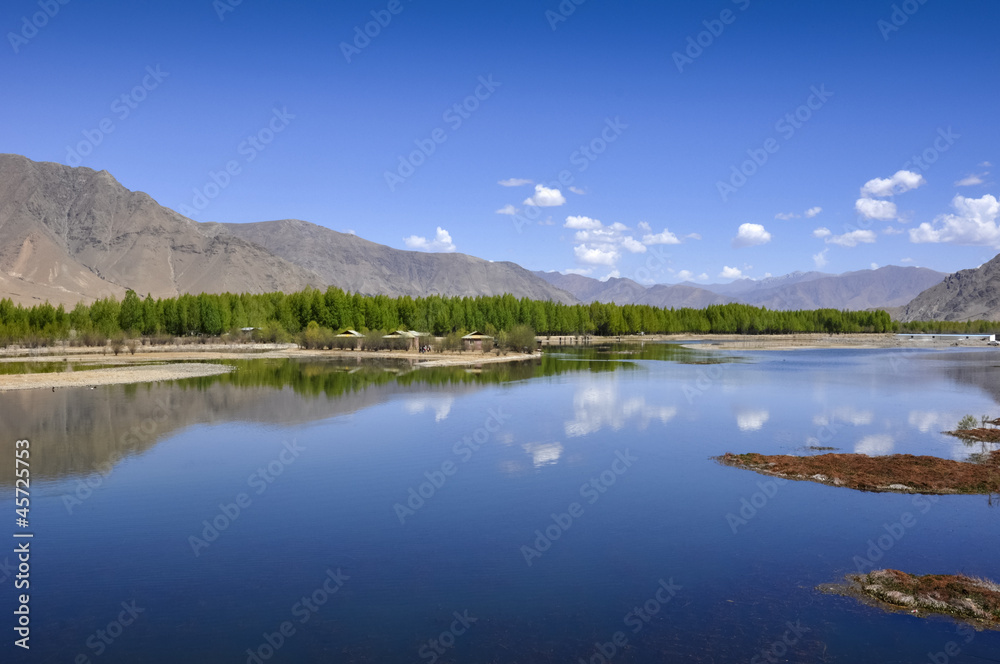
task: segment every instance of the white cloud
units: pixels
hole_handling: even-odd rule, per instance
[[[535,185],[535,194],[524,201],[523,204],[541,207],[550,207],[565,205],[566,199],[558,189],[550,189],[540,184]]]
[[[552,443],[542,443],[526,444],[522,445],[522,449],[527,453],[532,455],[533,466],[537,468],[547,465],[556,463],[559,459],[563,451],[563,446],[558,442]]]
[[[813,231],[812,235],[817,238],[822,238],[829,237],[832,233],[828,228],[824,227],[818,227]]]
[[[825,239],[827,243],[845,247],[854,247],[861,243],[874,243],[877,237],[874,231],[868,230],[856,230],[837,236],[832,236]]]
[[[704,281],[708,279],[709,277],[707,273],[704,272],[699,275],[698,274],[697,280],[701,280]]]
[[[985,172],[980,174],[971,174],[955,182],[955,186],[972,186],[979,185],[984,183],[984,178],[990,173]]]
[[[620,432],[631,420],[639,430],[645,429],[654,419],[666,424],[678,414],[678,407],[665,405],[659,406],[648,403],[643,395],[623,399],[614,383],[599,387],[595,384],[590,384],[577,391],[573,399],[574,419],[564,422],[564,432],[567,437],[580,437],[595,433],[606,427]]]
[[[812,258],[816,267],[817,268],[821,268],[827,265],[828,261],[826,255],[830,248],[826,248],[818,253],[813,255]]]
[[[602,223],[598,220],[583,216],[568,216],[564,225],[565,228],[590,230],[602,228]]]
[[[599,279],[601,282],[605,282],[612,278],[620,278],[620,273],[617,269],[613,269],[613,270],[603,277]]]
[[[680,244],[680,241],[675,234],[664,228],[663,232],[656,234],[648,234],[644,235],[642,240],[643,244],[648,245]]]
[[[821,207],[815,206],[817,207],[812,207],[804,211],[802,215],[795,213],[779,213],[775,215],[775,218],[781,220],[788,220],[802,217],[803,216],[807,218],[812,218],[816,216],[822,211]]]
[[[911,263],[915,260],[909,257],[905,257],[901,259],[900,258],[900,263]]]
[[[988,246],[1000,249],[1000,229],[997,222],[1000,215],[1000,204],[993,195],[985,195],[978,199],[968,198],[958,195],[951,201],[955,212],[951,214],[940,215],[931,223],[921,223],[919,227],[909,231],[911,243],[946,243]]]
[[[992,167],[992,163],[988,161],[984,161],[979,164],[980,167]]]
[[[889,201],[877,200],[869,198],[861,198],[856,201],[855,208],[858,213],[866,218],[885,221],[894,219],[897,215],[897,209],[895,203]]]
[[[499,185],[507,187],[514,187],[532,184],[534,182],[530,179],[514,178],[507,179],[498,181]]]
[[[345,231],[344,232],[349,235],[356,236],[356,231],[353,229],[348,229]]]
[[[765,423],[769,420],[769,411],[765,409],[757,410],[742,410],[736,413],[736,420],[738,428],[742,431],[755,431],[761,429]]]
[[[724,266],[723,270],[719,273],[719,277],[725,279],[743,279],[747,278],[740,269],[734,267]]]
[[[574,253],[577,259],[584,263],[595,265],[599,265],[614,266],[620,256],[618,252],[612,248],[606,248],[590,247],[586,244],[581,244],[574,247]]]
[[[902,229],[892,226],[887,226],[881,231],[885,235],[896,235],[901,234],[904,232]]]
[[[640,230],[648,233],[652,231],[652,228],[649,223],[644,221],[640,221],[637,225],[637,228]]]
[[[593,271],[593,268],[569,268],[571,269],[562,270],[563,274],[574,274],[578,275],[585,276],[589,274]]]
[[[732,241],[733,247],[739,248],[767,244],[772,238],[771,234],[764,229],[763,225],[750,223],[744,223],[739,226],[737,235]]]
[[[865,410],[861,411],[857,410],[852,406],[835,407],[814,416],[812,422],[818,426],[826,426],[838,423],[847,423],[858,426],[871,424],[874,419],[874,412]]]
[[[856,444],[854,448],[855,453],[873,456],[887,455],[892,453],[894,448],[894,439],[891,435],[885,434],[875,434],[862,437]]]
[[[879,268],[879,264],[874,262],[873,261],[870,265],[871,270],[878,270]]]
[[[456,249],[449,232],[440,227],[437,227],[434,241],[428,241],[426,238],[414,235],[404,238],[404,242],[407,247],[417,250],[435,252],[454,252]]]
[[[584,189],[573,186],[570,186],[569,189],[572,193],[579,195],[584,195],[587,193]]]
[[[503,207],[495,211],[497,214],[510,215],[516,215],[518,211],[513,205],[508,204]]]
[[[446,421],[455,400],[453,396],[446,398],[425,398],[411,399],[404,401],[403,406],[406,411],[410,414],[418,414],[423,412],[428,409],[434,410],[435,414],[435,422]]]
[[[678,271],[676,275],[681,281],[690,281],[694,276],[693,272],[685,269],[681,269],[683,270]]]
[[[899,170],[890,178],[877,178],[867,181],[861,189],[861,197],[886,197],[907,192],[927,183],[923,176],[911,171]]]
[[[698,233],[690,233],[682,237],[686,239],[701,240],[702,236]]]
[[[629,236],[625,236],[621,242],[621,246],[628,251],[632,253],[644,253],[647,251],[647,247],[642,243]]]

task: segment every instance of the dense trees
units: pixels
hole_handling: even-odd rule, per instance
[[[615,335],[640,333],[715,333],[746,334],[814,332],[833,333],[911,331],[944,332],[981,332],[994,329],[992,323],[977,321],[962,323],[894,323],[885,311],[843,311],[828,309],[805,311],[775,311],[743,304],[712,305],[704,309],[666,309],[643,305],[588,304],[572,305],[516,298],[511,295],[470,297],[412,297],[365,296],[331,287],[324,291],[310,289],[290,294],[186,294],[176,298],[155,299],[128,291],[121,303],[111,297],[76,306],[69,312],[46,303],[27,308],[0,299],[0,343],[48,343],[73,337],[97,344],[123,332],[129,335],[214,336],[248,327],[258,328],[258,338],[269,340],[307,339],[312,345],[350,327],[359,331],[413,329],[443,336],[460,331],[478,330],[494,335],[499,332],[510,333],[521,325],[542,334],[580,334]]]

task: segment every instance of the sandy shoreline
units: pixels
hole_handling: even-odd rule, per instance
[[[172,363],[150,366],[125,366],[110,368],[53,373],[17,374],[0,376],[0,392],[6,391],[49,388],[94,387],[101,385],[106,385],[153,382],[214,375],[227,373],[234,368],[224,365],[204,363]]]
[[[468,351],[460,353],[420,353],[412,351],[379,351],[303,350],[294,345],[258,344],[238,346],[221,344],[205,345],[144,347],[134,355],[125,352],[115,356],[101,348],[77,347],[14,350],[5,352],[0,363],[21,362],[72,362],[77,365],[121,365],[107,368],[55,372],[0,375],[0,392],[13,390],[62,388],[164,381],[221,374],[234,370],[230,365],[212,364],[210,360],[328,358],[364,360],[371,359],[392,359],[407,360],[419,367],[472,366],[489,363],[520,361],[538,358],[538,354],[515,354],[499,355]]]

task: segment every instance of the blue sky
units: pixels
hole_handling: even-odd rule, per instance
[[[611,2],[596,0],[469,2],[406,0],[331,3],[204,0],[169,3],[60,0],[7,0],[0,11],[4,95],[1,151],[109,171],[124,184],[200,221],[244,222],[296,217],[398,248],[457,251],[538,269],[630,277],[644,282],[721,281],[815,269],[836,273],[879,265],[920,265],[947,272],[978,266],[1000,251],[996,72],[1000,69],[1000,4],[990,0],[818,1]]]

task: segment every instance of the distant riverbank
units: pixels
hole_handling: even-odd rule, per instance
[[[226,373],[233,369],[230,365],[212,364],[212,360],[322,358],[354,359],[359,362],[372,359],[390,359],[407,360],[419,367],[472,366],[488,363],[520,361],[539,357],[535,355],[516,353],[499,355],[477,351],[434,353],[420,353],[413,351],[304,350],[293,344],[202,344],[183,346],[144,346],[133,355],[126,350],[116,356],[105,347],[76,347],[6,350],[0,353],[0,365],[29,362],[38,365],[63,362],[66,369],[49,367],[43,372],[0,374],[0,392],[13,390],[62,388],[164,381]],[[94,364],[100,368],[87,368]]]

